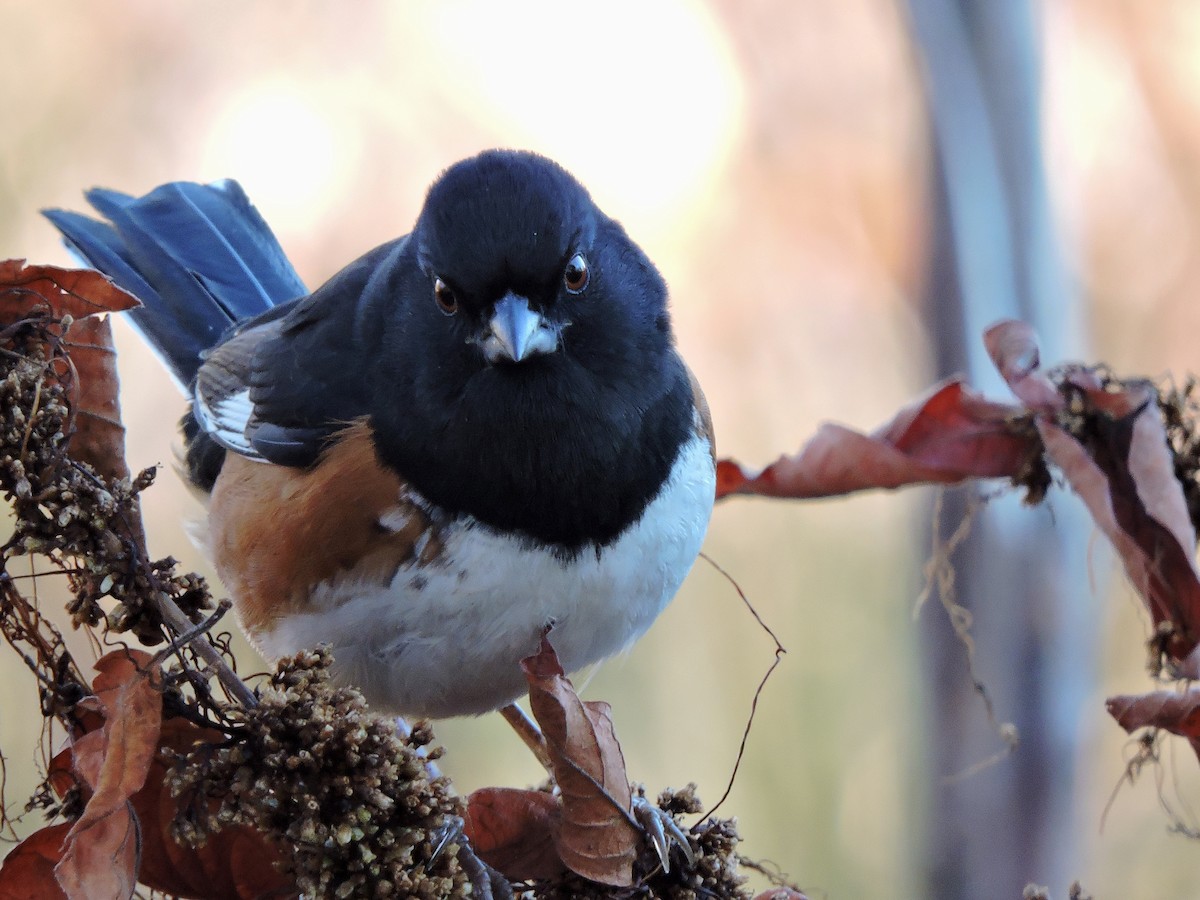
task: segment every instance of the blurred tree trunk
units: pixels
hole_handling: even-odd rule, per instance
[[[1004,746],[968,673],[965,650],[935,599],[923,613],[930,797],[926,809],[927,895],[942,900],[1018,897],[1031,880],[1065,893],[1075,859],[1073,792],[1077,725],[1091,677],[1097,606],[1087,579],[1087,521],[1074,499],[1055,493],[1051,512],[1023,508],[1013,496],[988,504],[977,517],[970,537],[954,557],[958,601],[973,612],[977,676],[995,706],[997,720],[1017,725],[1021,744],[1014,754],[980,772],[954,779]],[[911,23],[925,80],[936,158],[932,182],[932,228],[925,314],[935,349],[938,376],[965,371],[973,383],[996,397],[1007,393],[983,351],[980,331],[992,321],[1008,317],[1025,319],[1037,328],[1045,362],[1081,357],[1080,304],[1067,284],[1058,250],[1043,168],[1040,117],[1040,51],[1033,10],[1028,0],[909,0]],[[940,527],[943,541],[967,513],[970,492],[947,494]]]

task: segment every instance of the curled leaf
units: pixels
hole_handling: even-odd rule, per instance
[[[1106,702],[1106,709],[1122,728],[1131,733],[1141,728],[1159,728],[1188,739],[1194,751],[1200,756],[1200,689],[1181,692],[1161,691],[1140,695],[1122,695],[1109,698]]]
[[[136,887],[140,853],[140,834],[137,820],[127,800],[118,808],[94,822],[85,831],[77,832],[77,825],[72,827],[61,859],[55,867],[56,880],[70,900],[117,900],[131,897]]]
[[[105,719],[101,728],[78,737],[72,747],[73,768],[92,791],[82,815],[68,830],[63,855],[54,870],[59,883],[71,900],[85,900],[131,896],[138,880],[141,840],[138,822],[129,799],[141,789],[157,751],[161,724],[161,697],[151,657],[142,651],[120,650],[108,654],[96,663],[99,673],[92,684]]]
[[[29,265],[22,259],[0,260],[0,323],[7,325],[33,314],[41,307],[56,319],[70,316],[76,319],[103,313],[127,310],[141,305],[136,299],[97,271],[88,269],[68,269],[47,265]]]
[[[150,655],[139,650],[118,650],[105,655],[95,664],[99,673],[92,684],[106,714],[103,729],[85,736],[85,740],[98,735],[102,742],[98,753],[80,753],[77,741],[76,768],[92,786],[93,796],[75,826],[75,836],[120,808],[142,787],[158,750],[162,703],[157,668],[153,667]]]
[[[540,791],[499,788],[485,788],[474,791],[468,798],[465,832],[477,854],[487,863],[513,881],[557,878],[564,872],[565,866],[556,849],[556,836],[561,815],[560,803],[553,795]]]
[[[1200,690],[1193,689],[1185,692],[1158,691],[1140,695],[1120,695],[1109,698],[1106,702],[1106,708],[1121,727],[1130,732],[1147,727],[1160,728],[1181,736],[1200,739]]]
[[[538,653],[521,661],[530,687],[531,710],[545,736],[553,770],[562,798],[561,824],[556,837],[557,852],[568,868],[587,879],[614,886],[625,887],[633,884],[632,869],[641,837],[631,817],[632,796],[619,743],[616,738],[608,703],[582,702],[564,673],[550,642],[544,637]]]
[[[1040,358],[1036,335],[1032,327],[1023,321],[1005,320],[996,323],[986,329],[983,336],[985,346],[993,363],[1012,391],[1029,409],[1052,413],[1064,407],[1064,400],[1053,383],[1044,375],[1039,372]]]
[[[1120,418],[1112,418],[1107,412],[1090,417],[1088,446],[1053,421],[1037,422],[1048,457],[1059,469],[1116,550],[1129,579],[1148,607],[1155,625],[1166,628],[1165,648],[1177,662],[1181,674],[1196,677],[1200,672],[1192,655],[1200,638],[1200,577],[1190,550],[1197,542],[1174,469],[1162,424],[1148,388],[1136,387],[1116,393],[1097,390],[1083,397],[1118,413],[1134,410]]]
[[[722,460],[718,465],[718,498],[737,493],[790,498],[827,497],[865,489],[892,488],[921,483],[956,483],[970,477],[1009,477],[1017,475],[1040,448],[1022,408],[989,401],[954,379],[936,386],[925,396],[901,410],[893,419],[868,436],[836,424],[824,424],[798,454],[781,458],[758,474],[751,474],[733,460]]]

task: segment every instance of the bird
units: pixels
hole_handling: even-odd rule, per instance
[[[432,719],[481,714],[510,704],[527,689],[520,661],[535,652],[547,631],[565,671],[572,672],[622,652],[646,631],[674,596],[701,550],[715,496],[714,438],[705,395],[675,346],[665,281],[646,254],[563,166],[528,150],[488,150],[449,166],[432,182],[411,232],[367,252],[310,293],[237,181],[167,183],[140,197],[101,188],[85,194],[100,218],[60,209],[43,210],[72,251],[143,302],[130,319],[191,401],[182,423],[182,473],[207,503],[202,537],[246,637],[270,661],[325,643],[333,650],[335,680],[358,688],[374,710]]]

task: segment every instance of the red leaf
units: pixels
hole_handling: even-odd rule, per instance
[[[1014,475],[1038,447],[1028,430],[1016,427],[1014,420],[1022,416],[1024,411],[1017,407],[990,401],[968,388],[956,378],[935,387],[925,400],[902,410],[895,419],[875,433],[874,438],[885,441],[912,458],[958,480],[964,477],[1004,477]]]
[[[485,788],[473,792],[468,798],[465,832],[477,854],[487,863],[513,881],[559,878],[566,867],[556,849],[555,840],[561,814],[560,804],[555,797],[545,792],[502,788]]]
[[[1130,733],[1140,728],[1148,727],[1165,729],[1176,735],[1192,738],[1200,738],[1200,690],[1193,689],[1182,693],[1170,691],[1159,691],[1141,695],[1120,695],[1109,698],[1106,702],[1106,708],[1120,726]]]
[[[62,858],[55,867],[55,876],[69,900],[114,900],[131,897],[136,887],[140,848],[138,823],[127,801],[117,809],[91,824],[85,831],[77,832],[78,822],[70,830]]]
[[[994,403],[968,390],[958,379],[942,383],[869,437],[836,425],[824,425],[798,455],[782,458],[755,476],[730,459],[718,463],[718,497],[736,493],[798,498],[822,497],[868,488],[891,488],[922,482],[954,483],[968,478],[1016,476],[1044,450],[1086,504],[1096,522],[1116,548],[1132,583],[1145,600],[1156,625],[1170,624],[1165,647],[1185,676],[1200,677],[1200,573],[1193,558],[1196,537],[1174,467],[1152,385],[1134,382],[1119,389],[1104,383],[1095,371],[1078,367],[1061,374],[1064,391],[1039,371],[1039,354],[1034,330],[1023,322],[1005,321],[991,326],[983,337],[994,363],[1024,406]],[[1081,438],[1072,437],[1057,421],[1071,396],[1072,416],[1082,422]]]
[[[561,859],[574,872],[593,881],[621,887],[633,885],[632,869],[641,836],[631,820],[632,797],[621,751],[614,732],[609,704],[601,702],[582,702],[565,676],[549,641],[544,638],[538,653],[521,661],[529,684],[531,710],[544,733],[556,781],[562,794],[562,816],[556,844]]]
[[[984,331],[985,346],[994,364],[1013,392],[1028,408],[1043,412],[1054,412],[1063,408],[1064,400],[1052,382],[1038,371],[1040,360],[1036,334],[1031,326],[1024,322],[1013,320],[1006,320],[995,323]]]
[[[28,316],[43,306],[52,317],[59,318],[69,315],[77,319],[102,313],[128,310],[141,305],[136,299],[97,271],[85,269],[67,269],[46,265],[27,265],[23,259],[0,260],[0,324],[6,325]]]
[[[101,729],[79,737],[72,747],[75,772],[91,787],[92,794],[81,816],[69,829],[62,859],[54,869],[60,885],[70,898],[108,898],[130,896],[137,882],[140,852],[139,827],[128,799],[142,787],[157,751],[161,724],[161,698],[150,656],[142,651],[122,650],[109,653],[95,664],[99,672],[92,685],[106,718]]]
[[[1049,422],[1038,422],[1048,458],[1059,467],[1075,492],[1081,497],[1096,523],[1117,550],[1130,581],[1146,603],[1155,624],[1171,622],[1174,630],[1166,647],[1190,678],[1200,674],[1195,660],[1189,659],[1200,638],[1200,578],[1190,551],[1196,539],[1174,471],[1163,427],[1149,390],[1145,388],[1139,412],[1121,419],[1095,417],[1096,445],[1087,449],[1064,430]],[[1111,394],[1095,391],[1113,409],[1138,408],[1138,391]]]
[[[47,781],[59,799],[63,798],[68,790],[80,782],[73,770],[72,749],[69,745],[52,758],[47,773]]]
[[[72,323],[65,333],[65,343],[75,370],[74,389],[71,399],[75,427],[69,443],[72,458],[91,464],[102,476],[113,479],[128,477],[129,471],[125,456],[125,430],[121,421],[119,402],[119,380],[109,318],[91,317]]]
[[[75,826],[74,834],[78,834],[123,806],[128,799],[143,786],[151,764],[157,753],[161,727],[161,699],[157,667],[152,667],[150,654],[136,650],[118,650],[105,655],[94,665],[100,673],[94,680],[93,687],[104,708],[105,724],[99,734],[103,739],[100,771],[96,773],[81,770],[80,754],[76,753],[76,767],[93,788],[93,796]]]
[[[275,867],[285,857],[280,847],[247,826],[228,826],[197,849],[183,847],[174,842],[169,829],[180,803],[164,784],[168,768],[158,751],[163,747],[185,753],[198,743],[220,744],[228,740],[222,732],[200,728],[178,717],[161,724],[161,696],[155,686],[156,670],[149,668],[151,657],[140,651],[114,651],[96,663],[100,673],[92,685],[98,695],[80,702],[97,719],[96,729],[77,736],[69,749],[53,758],[50,768],[51,782],[59,796],[73,784],[81,783],[88,801],[80,821],[67,825],[70,852],[58,868],[58,878],[70,898],[115,897],[129,894],[135,881],[163,893],[183,897],[226,897],[238,900],[296,897],[295,882]]]
[[[954,379],[936,386],[928,395],[903,409],[870,437],[835,424],[825,424],[796,456],[782,457],[758,475],[750,475],[735,461],[723,460],[718,464],[718,498],[735,493],[794,498],[811,498],[838,495],[871,488],[891,488],[920,483],[955,483],[970,477],[1005,477],[1015,475],[1038,449],[1036,437],[1013,421],[1024,412],[1021,408],[989,401]]]
[[[1160,728],[1188,739],[1195,752],[1200,756],[1200,690],[1190,690],[1183,693],[1162,691],[1141,695],[1126,695],[1111,697],[1106,702],[1106,708],[1120,726],[1130,733],[1140,728]]]
[[[43,828],[26,838],[9,853],[0,867],[0,900],[66,900],[67,896],[59,886],[53,870],[61,857],[64,840],[71,823],[62,823]]]

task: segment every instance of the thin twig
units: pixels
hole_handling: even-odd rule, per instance
[[[223,687],[243,706],[248,709],[256,708],[258,704],[257,698],[251,690],[229,666],[219,651],[206,637],[191,644],[192,649],[201,656],[218,678]],[[179,607],[166,592],[159,590],[154,592],[154,599],[163,620],[178,635],[185,635],[197,626]]]
[[[700,820],[691,829],[694,833],[701,823],[709,819],[728,798],[735,782],[745,751],[756,713],[759,700],[767,682],[782,660],[783,656],[787,651],[773,631],[760,616],[736,580],[729,573],[707,554],[702,552],[699,556],[707,562],[732,585],[747,608],[763,630],[771,637],[775,644],[774,659],[754,692],[749,715],[742,736],[735,762],[725,789],[717,803],[701,816]]]
[[[154,665],[161,666],[167,658],[192,643],[198,638],[208,633],[228,612],[232,607],[232,603],[227,599],[223,599],[219,602],[217,610],[201,622],[192,626],[188,631],[176,635],[167,646],[155,654],[152,661]]]

